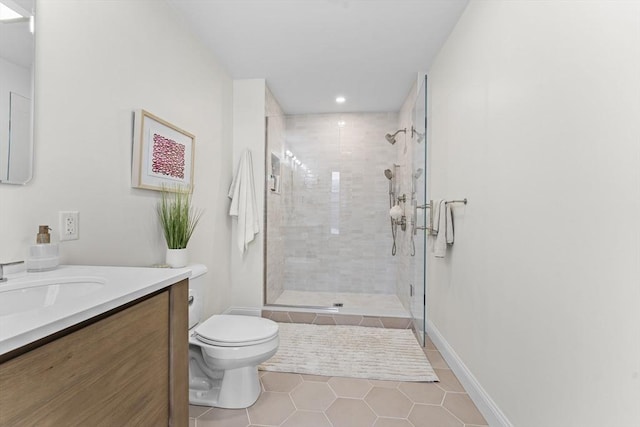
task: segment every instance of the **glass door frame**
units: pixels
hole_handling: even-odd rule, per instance
[[[431,214],[428,199],[427,181],[429,174],[427,158],[428,154],[427,123],[427,74],[418,88],[416,100],[412,112],[412,119],[411,140],[413,145],[412,169],[415,197],[412,201],[413,209],[412,245],[416,249],[411,255],[416,257],[411,263],[413,271],[413,283],[410,295],[410,314],[414,330],[420,344],[424,347],[426,340],[427,306],[427,239],[429,231],[427,229],[427,217]]]

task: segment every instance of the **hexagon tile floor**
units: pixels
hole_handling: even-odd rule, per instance
[[[486,422],[433,344],[428,342],[425,352],[440,379],[440,383],[420,383],[383,381],[270,372],[260,372],[263,391],[257,402],[247,409],[233,410],[195,406],[190,406],[190,427],[349,427],[472,427],[487,426]]]

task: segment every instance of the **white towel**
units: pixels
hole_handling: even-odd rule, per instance
[[[259,231],[259,215],[256,200],[252,161],[251,153],[248,149],[243,152],[234,178],[228,193],[228,197],[232,199],[229,211],[229,216],[237,216],[237,244],[242,254],[247,249],[248,245]]]
[[[434,220],[433,224],[436,229],[437,235],[433,248],[434,256],[440,258],[444,258],[446,254],[447,244],[454,244],[454,235],[452,211],[450,205],[444,200],[436,200],[433,202],[434,212]]]

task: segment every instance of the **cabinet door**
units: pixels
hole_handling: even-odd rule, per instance
[[[8,361],[0,365],[0,426],[110,426],[143,425],[162,426],[168,424],[169,412],[170,351],[169,347],[170,315],[169,290],[157,295]]]

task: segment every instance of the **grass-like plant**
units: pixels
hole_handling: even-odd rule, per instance
[[[169,189],[163,187],[161,200],[158,202],[157,211],[167,245],[168,249],[185,249],[202,215],[202,211],[191,207],[191,192],[177,187]]]

